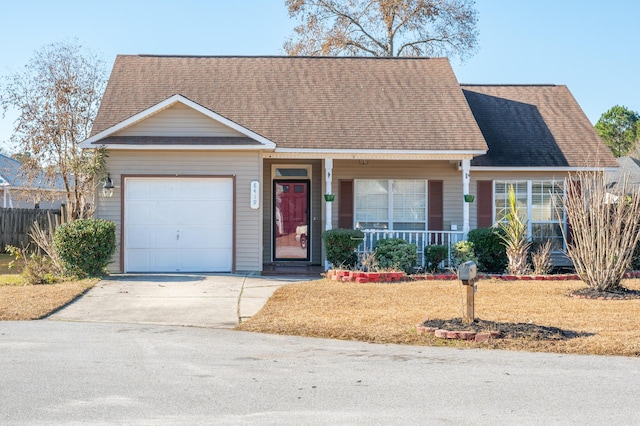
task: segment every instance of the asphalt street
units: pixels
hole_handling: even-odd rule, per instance
[[[635,358],[560,355],[374,344],[247,333],[230,330],[192,327],[41,320],[29,322],[0,322],[0,424],[138,424],[161,425],[200,424],[541,424],[638,424],[640,420],[640,360]]]

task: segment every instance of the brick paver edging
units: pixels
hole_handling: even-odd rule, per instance
[[[364,283],[371,282],[375,283],[426,280],[458,280],[457,274],[423,274],[407,275],[403,272],[367,272],[331,269],[326,274],[327,279],[338,281]],[[480,280],[485,279],[492,279],[508,281],[524,280],[527,281],[550,281],[573,280],[581,280],[578,274],[526,275],[498,274],[485,274],[481,273],[476,277]],[[624,278],[640,278],[640,271],[625,272]]]
[[[451,331],[442,329],[438,329],[431,327],[427,327],[419,323],[416,327],[417,334],[431,334],[438,338],[446,339],[469,340],[477,342],[485,342],[491,339],[500,337],[501,333],[497,331],[485,332],[461,331]]]

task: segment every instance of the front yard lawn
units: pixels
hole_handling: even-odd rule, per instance
[[[239,330],[270,333],[355,340],[371,342],[439,346],[472,347],[563,353],[640,356],[640,299],[626,300],[603,300],[577,299],[570,296],[571,292],[585,286],[581,281],[514,281],[480,280],[475,298],[475,318],[483,320],[511,324],[520,324],[559,328],[571,337],[553,340],[545,340],[531,336],[519,338],[501,338],[482,343],[460,340],[441,339],[429,334],[417,334],[416,326],[426,320],[462,318],[462,286],[459,281],[423,281],[392,284],[362,284],[320,280],[287,285],[277,290],[262,310],[252,318],[238,326]],[[640,279],[624,280],[623,285],[630,289],[640,289]]]
[[[45,285],[23,285],[23,281],[20,275],[20,267],[9,269],[8,265],[12,258],[8,255],[0,254],[0,320],[31,320],[43,318],[76,298],[95,285],[98,279],[89,279]]]

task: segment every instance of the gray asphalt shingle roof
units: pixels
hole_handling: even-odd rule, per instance
[[[336,150],[344,149],[446,151],[489,151],[473,160],[472,165],[499,167],[576,167],[593,166],[616,167],[615,160],[565,85],[459,85],[447,58],[283,57],[222,57],[118,55],[93,128],[95,135],[173,96],[178,94],[275,143],[278,148]],[[132,139],[128,142],[144,143],[143,139]]]
[[[615,159],[608,148],[603,143],[586,116],[565,85],[462,85],[463,92],[489,147],[488,153],[472,160],[472,166],[533,167],[578,167],[585,166],[618,167]]]
[[[12,158],[0,154],[0,185],[18,188],[45,189],[63,190],[64,186],[61,178],[58,179],[53,187],[43,173],[41,173],[34,179],[30,182],[21,169],[22,163]]]
[[[272,141],[280,148],[333,149],[459,150],[486,150],[486,145],[447,58],[409,58],[279,57],[199,57],[122,55],[117,57],[93,129],[94,135],[176,94],[180,95]]]

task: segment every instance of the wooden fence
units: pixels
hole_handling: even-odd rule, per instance
[[[48,226],[48,213],[60,217],[60,210],[30,209],[10,209],[0,208],[0,253],[4,252],[4,248],[8,245],[20,247],[26,247],[30,242],[29,232],[32,225],[37,221],[44,227]]]

